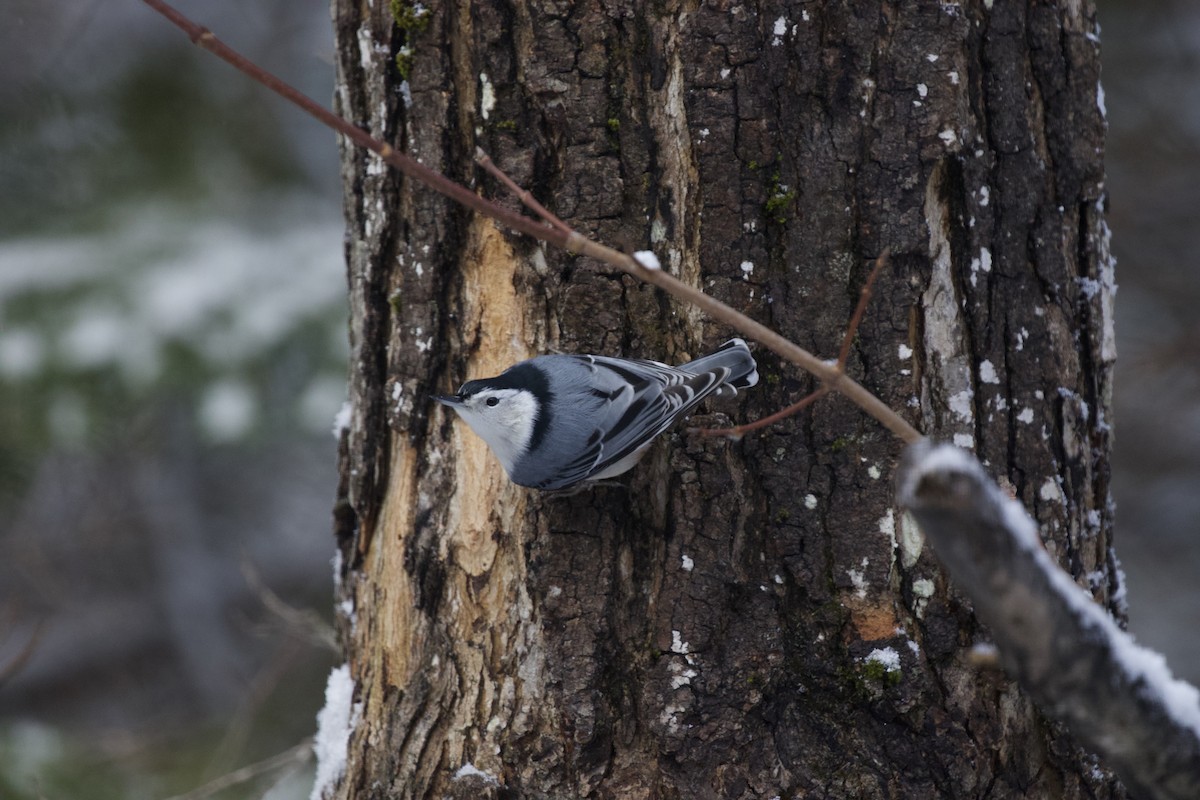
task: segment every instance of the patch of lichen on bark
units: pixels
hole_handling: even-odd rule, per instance
[[[395,54],[394,62],[401,80],[408,80],[412,65],[412,39],[426,30],[429,26],[431,15],[430,9],[420,2],[408,2],[404,0],[389,0],[389,8],[396,27],[404,33],[404,42]]]

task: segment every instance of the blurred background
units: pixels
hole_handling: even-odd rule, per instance
[[[314,732],[327,672],[339,659],[330,645],[335,447],[331,426],[344,398],[346,315],[337,155],[333,135],[201,51],[136,0],[7,0],[0,36],[0,442],[0,798],[163,798],[185,793],[242,766],[285,752]],[[1165,653],[1176,674],[1200,683],[1200,323],[1200,10],[1191,2],[1106,2],[1101,2],[1111,224],[1118,263],[1117,545],[1127,573],[1131,629],[1139,640]],[[177,5],[231,44],[324,103],[333,94],[332,41],[327,0],[182,0]],[[219,797],[307,798],[312,765],[286,759],[275,768]]]
[[[6,0],[0,33],[0,420],[0,798],[162,798],[189,791],[231,770],[286,751],[313,733],[329,669],[338,659],[329,642],[332,615],[331,510],[336,484],[333,421],[345,397],[347,317],[338,161],[334,135],[205,53],[137,0]],[[333,97],[332,38],[328,0],[194,0],[179,7],[322,103]],[[312,766],[294,761],[219,797],[308,798]]]

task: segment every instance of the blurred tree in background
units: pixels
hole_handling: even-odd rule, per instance
[[[260,589],[242,574],[246,564],[287,602],[331,616],[329,519],[335,479],[333,421],[345,395],[346,303],[335,140],[223,66],[200,55],[142,4],[21,2],[5,9],[0,61],[0,265],[0,670],[17,660],[36,636],[27,662],[0,686],[0,796],[163,797],[294,744],[312,731],[331,652],[265,607]],[[189,10],[319,98],[332,91],[331,35],[323,2],[191,2]]]

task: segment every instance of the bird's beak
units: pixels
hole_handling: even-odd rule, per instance
[[[462,406],[463,402],[462,398],[456,395],[435,395],[434,399],[440,403],[452,407]]]

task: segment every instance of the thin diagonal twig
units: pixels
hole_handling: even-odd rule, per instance
[[[730,428],[689,428],[687,432],[699,435],[710,436],[723,436],[733,441],[739,441],[745,434],[768,426],[797,413],[826,395],[831,390],[826,386],[822,386],[806,396],[799,401],[781,410],[752,422]]]
[[[529,191],[523,188],[495,164],[487,153],[480,148],[476,146],[475,161],[499,181],[528,208],[538,215],[549,225],[567,234],[573,233],[572,229],[568,225],[542,205]]]
[[[799,401],[779,411],[755,421],[730,428],[691,428],[688,432],[708,436],[723,436],[734,441],[740,440],[745,434],[768,426],[797,413],[826,395],[830,390],[830,385],[826,383]],[[873,286],[880,272],[890,259],[890,249],[886,249],[878,257],[862,288],[859,299],[844,336],[839,356],[834,368],[843,375],[851,347],[873,291]]]
[[[867,278],[861,291],[859,300],[847,328],[837,362],[837,369],[844,371],[849,355],[852,344],[872,294],[875,281],[883,268],[890,260],[890,248],[885,248],[883,252],[876,258],[874,266]]]

